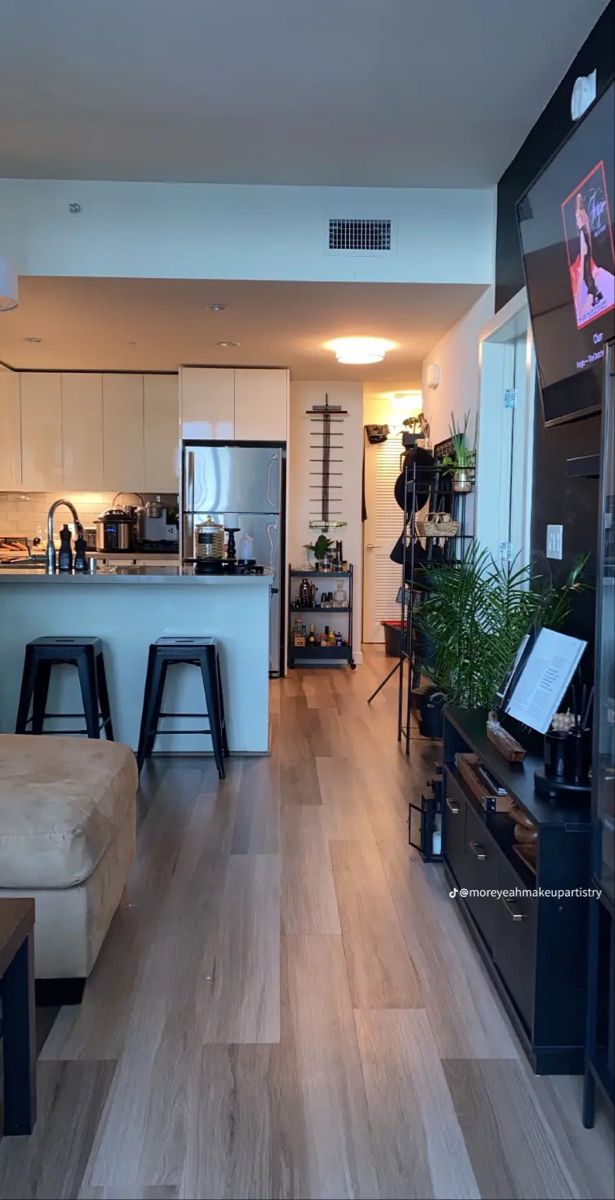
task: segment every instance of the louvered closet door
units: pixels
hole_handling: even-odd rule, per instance
[[[390,560],[390,553],[402,530],[403,514],[393,495],[394,483],[399,473],[401,442],[399,437],[392,438],[378,445],[366,444],[365,471],[365,487],[367,519],[364,523],[364,584],[363,641],[370,643],[382,643],[385,635],[380,621],[388,618],[399,619],[401,609],[395,600],[401,583],[401,567]]]

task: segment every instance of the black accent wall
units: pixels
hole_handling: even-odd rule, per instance
[[[589,551],[593,556],[587,572],[588,582],[594,582],[599,488],[597,478],[569,478],[568,458],[599,453],[601,421],[599,414],[547,429],[544,423],[540,394],[536,398],[532,526],[532,559],[535,567],[561,580],[580,553]],[[577,55],[556,91],[498,184],[497,195],[496,278],[496,311],[525,285],[515,211],[516,202],[568,134],[573,124],[570,113],[571,92],[576,78],[597,69],[597,95],[601,96],[614,78],[615,0],[612,0]],[[591,592],[581,597],[575,607],[569,631],[589,640],[593,649],[594,598]],[[562,524],[564,528],[564,556],[561,563],[544,557],[547,524]]]

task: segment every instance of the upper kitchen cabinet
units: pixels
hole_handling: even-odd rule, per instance
[[[104,491],[145,491],[144,450],[144,397],[143,376],[139,374],[118,374],[103,374],[102,381],[103,409],[103,469]]]
[[[178,485],[179,405],[178,375],[146,374],[143,381],[144,413],[144,491],[177,493]]]
[[[19,373],[0,367],[0,491],[17,489],[21,487],[21,431],[19,385]]]
[[[234,430],[235,416],[235,370],[230,368],[185,367],[180,370],[180,397],[181,435],[183,440],[233,440],[235,436]]]
[[[63,487],[62,421],[62,399],[61,374],[53,372],[23,372],[20,377],[22,451],[22,478],[21,485],[25,490],[53,491]]]
[[[62,404],[63,483],[66,490],[100,491],[104,489],[103,458],[103,394],[102,375],[98,373],[71,373],[63,373],[61,382]]]
[[[254,442],[285,442],[287,438],[287,428],[289,393],[289,372],[285,369],[236,369],[235,374],[235,440]]]

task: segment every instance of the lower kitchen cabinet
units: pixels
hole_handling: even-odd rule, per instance
[[[582,1073],[584,1057],[588,900],[581,892],[589,887],[590,821],[589,807],[559,807],[535,795],[533,777],[542,760],[528,754],[523,764],[509,764],[486,738],[486,714],[447,707],[444,713],[444,807],[443,856],[449,883],[457,890],[456,901],[535,1071],[540,1074]],[[514,851],[514,823],[507,813],[486,813],[456,769],[456,753],[473,752],[531,819],[538,831],[536,874]]]

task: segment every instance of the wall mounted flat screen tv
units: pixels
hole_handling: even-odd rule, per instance
[[[600,410],[606,341],[615,333],[615,243],[613,222],[615,194],[615,88],[613,84],[588,111],[518,203],[517,213],[545,420],[548,425],[572,420]]]

